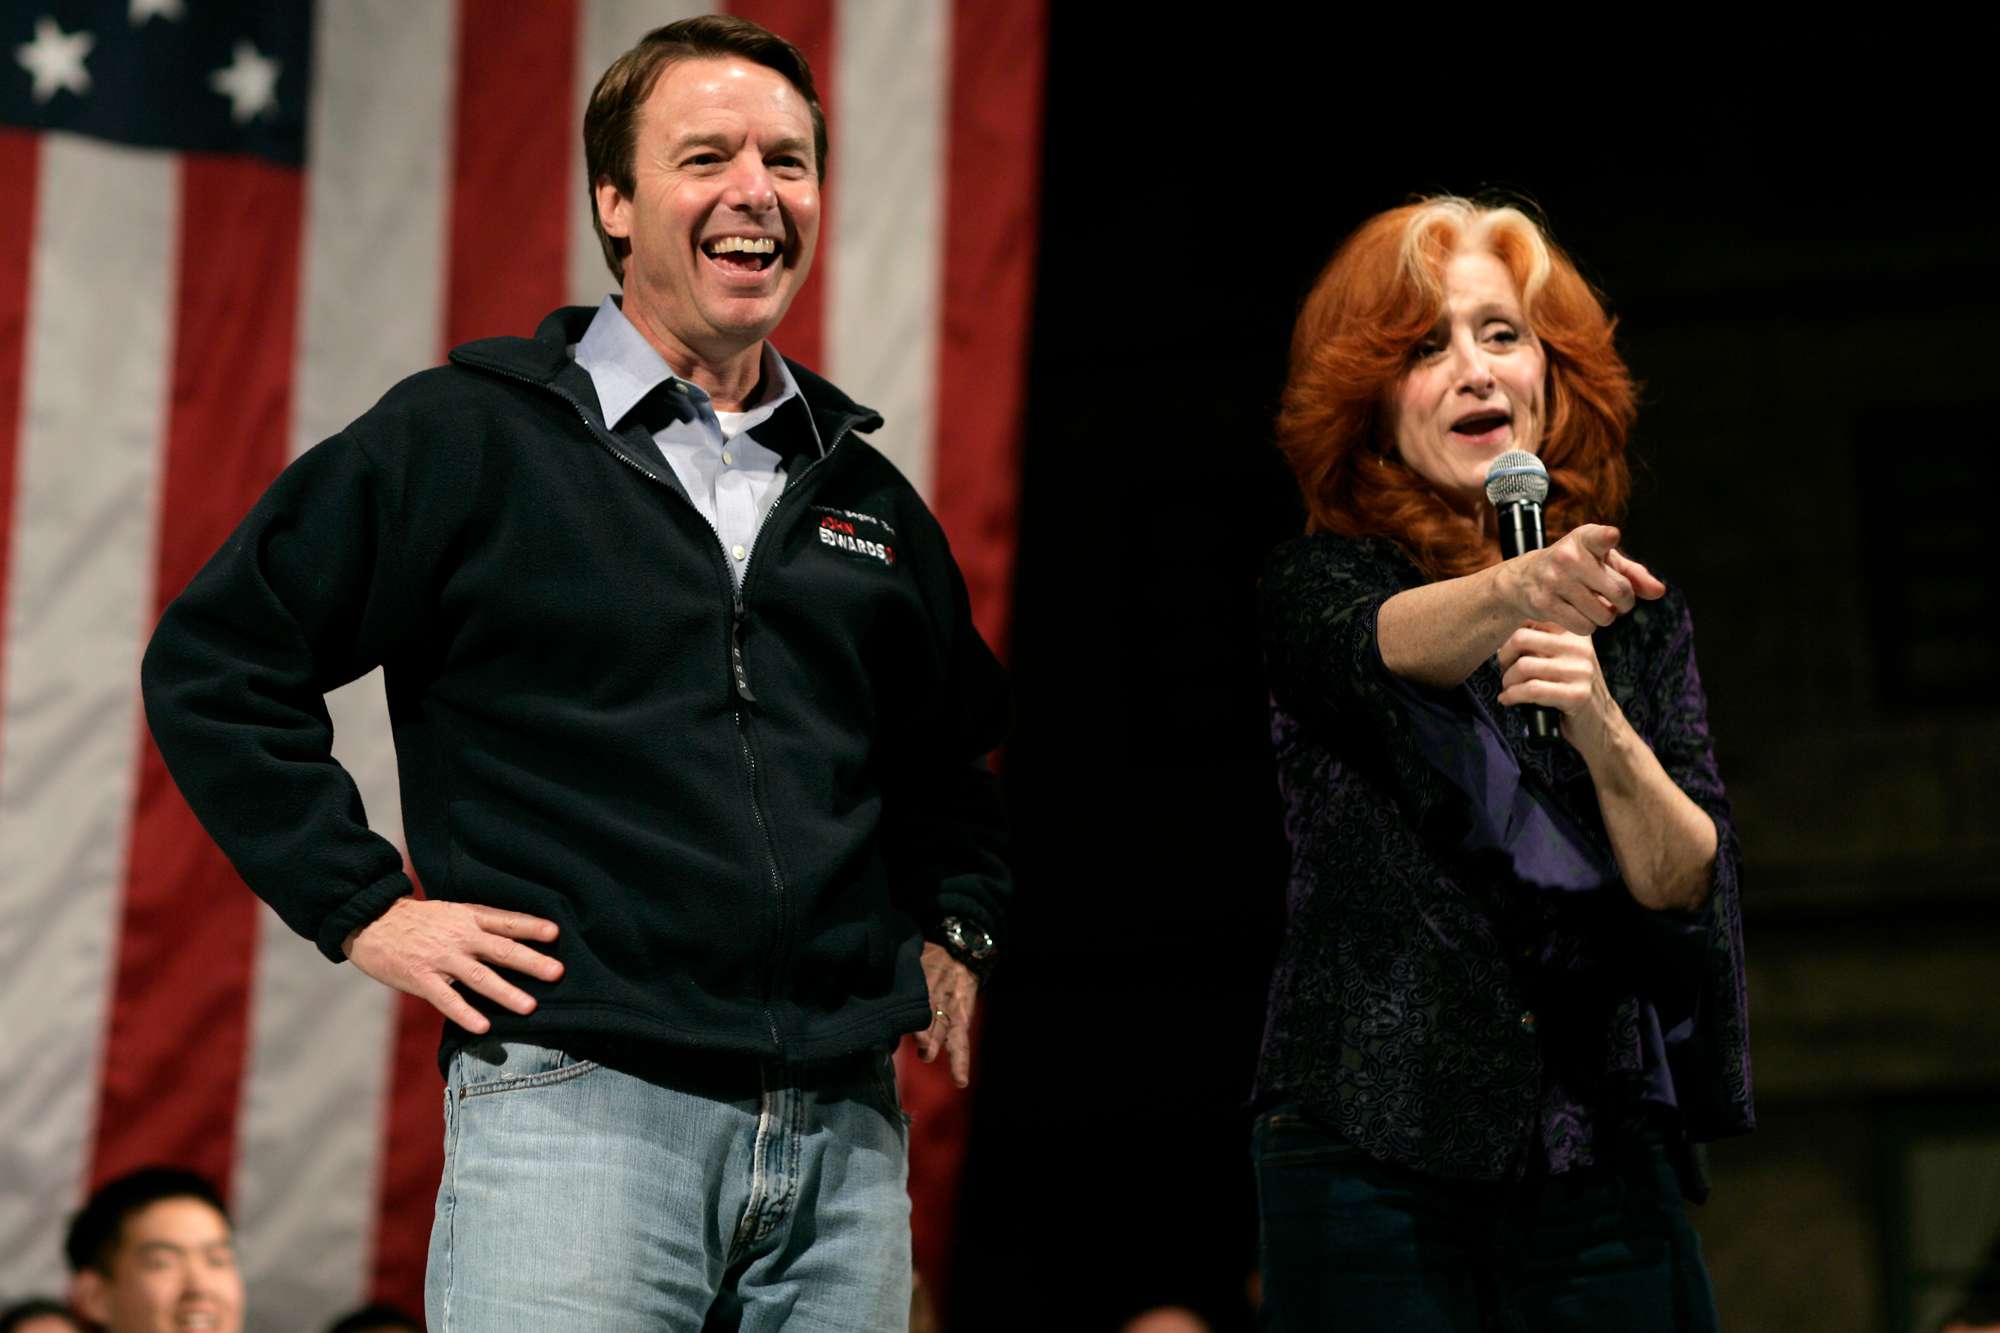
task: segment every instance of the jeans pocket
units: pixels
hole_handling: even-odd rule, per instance
[[[578,1059],[559,1049],[523,1042],[490,1039],[469,1043],[453,1058],[447,1087],[456,1100],[564,1083],[598,1069],[596,1061]]]

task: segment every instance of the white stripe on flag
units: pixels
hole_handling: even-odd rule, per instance
[[[451,6],[409,6],[394,0],[348,0],[318,7],[309,143],[303,286],[292,454],[342,429],[397,380],[438,359],[455,31]],[[394,1015],[394,995],[352,968],[333,966],[268,911],[261,912],[234,1195],[251,1310],[273,1313],[287,1327],[319,1326],[367,1297]],[[401,845],[400,796],[379,670],[329,696],[337,756],[358,783],[371,826]]]
[[[565,302],[596,307],[607,292],[617,291],[617,282],[606,265],[591,221],[584,193],[584,163],[581,132],[584,113],[596,81],[610,64],[650,31],[665,24],[712,11],[712,6],[693,0],[585,0],[581,6],[571,122],[576,148],[575,166],[571,182],[564,185],[571,203]]]
[[[451,102],[455,49],[454,11],[450,5],[409,5],[406,0],[343,0],[318,6],[313,102],[311,109],[302,333],[293,430],[293,455],[346,426],[399,380],[439,360]]]
[[[351,966],[334,967],[267,911],[260,918],[249,1053],[241,1107],[234,1208],[250,1309],[264,1315],[252,1327],[287,1328],[321,1327],[366,1299],[394,1006],[392,993]]]
[[[840,102],[830,150],[833,253],[830,257],[826,345],[829,377],[855,399],[878,409],[888,424],[872,440],[928,499],[935,439],[936,385],[944,246],[943,203],[950,44],[950,5],[924,0],[841,0],[837,15],[833,85]]]
[[[178,174],[171,157],[54,134],[44,136],[29,303],[17,499],[0,735],[0,1003],[0,1182],[0,1293],[62,1290],[59,1237],[87,1176],[142,732],[136,672],[153,616],[156,543],[179,220]]]

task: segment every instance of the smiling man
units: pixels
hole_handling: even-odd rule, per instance
[[[709,391],[719,409],[743,411],[766,378],[765,336],[776,326],[809,272],[818,232],[824,135],[816,100],[779,70],[740,57],[680,60],[654,70],[651,93],[638,104],[608,99],[586,124],[586,141],[603,170],[593,178],[592,201],[608,258],[624,283],[624,318],[658,356]],[[629,69],[614,68],[606,78],[627,85],[645,78],[644,59],[632,59]],[[775,398],[787,389],[780,366],[765,397]]]
[[[231,1226],[215,1188],[199,1174],[154,1166],[130,1173],[100,1186],[72,1221],[65,1248],[74,1276],[74,1300],[78,1310],[108,1333],[165,1333],[169,1330],[210,1330],[214,1333],[238,1333],[243,1324],[243,1284],[236,1264]]]
[[[147,710],[162,752],[196,812],[258,893],[322,950],[443,1013],[447,1159],[429,1257],[430,1328],[897,1329],[906,1320],[911,1280],[905,1134],[889,1055],[904,1032],[967,1082],[969,1022],[1010,892],[997,787],[984,759],[1005,732],[1005,691],[940,528],[910,485],[859,435],[882,422],[768,341],[811,269],[828,139],[807,62],[791,44],[742,19],[710,15],[654,30],[603,74],[583,125],[590,207],[620,295],[548,316],[535,336],[468,343],[292,465],[162,620],[146,659]],[[411,860],[428,896],[415,897],[398,849],[366,828],[353,783],[332,759],[323,693],[384,665]]]

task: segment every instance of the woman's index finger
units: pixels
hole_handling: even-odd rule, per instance
[[[1663,596],[1666,590],[1664,583],[1645,566],[1620,550],[1614,549],[1610,554],[1610,565],[1631,582],[1636,593],[1650,601]]]

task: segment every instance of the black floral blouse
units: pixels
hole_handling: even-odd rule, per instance
[[[1615,700],[1676,782],[1715,822],[1719,837],[1709,896],[1698,913],[1648,911],[1632,900],[1618,873],[1586,766],[1568,743],[1531,741],[1514,712],[1497,703],[1501,674],[1491,660],[1455,689],[1435,690],[1404,681],[1383,668],[1375,636],[1380,604],[1424,577],[1393,543],[1314,533],[1274,551],[1262,585],[1262,634],[1273,698],[1273,734],[1292,856],[1287,932],[1272,982],[1255,1096],[1262,1105],[1292,1099],[1372,1156],[1450,1178],[1511,1179],[1586,1166],[1605,1127],[1653,1107],[1698,1141],[1752,1128],[1736,832],[1715,763],[1686,602],[1675,589],[1595,634],[1596,651]]]

